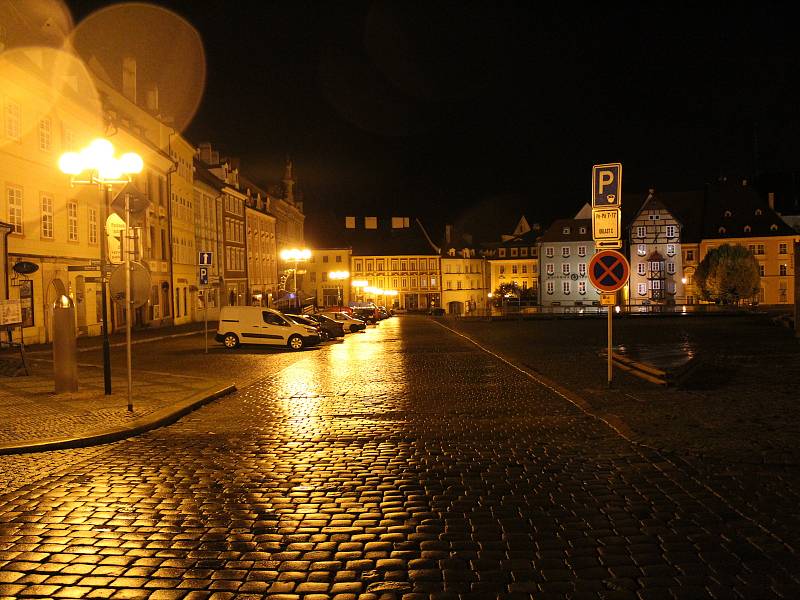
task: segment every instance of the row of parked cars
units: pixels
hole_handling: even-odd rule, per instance
[[[230,349],[238,348],[241,344],[260,344],[285,346],[293,350],[300,350],[327,340],[344,337],[346,333],[354,333],[365,329],[368,326],[394,314],[384,307],[332,307],[316,313],[305,314],[294,314],[282,313],[276,310],[257,306],[234,306],[221,308],[218,327],[215,340]]]

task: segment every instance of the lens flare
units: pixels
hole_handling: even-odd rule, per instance
[[[73,20],[69,11],[61,0],[26,0],[22,1],[0,0],[0,28],[5,34],[0,41],[0,51],[15,48],[36,46],[40,47],[61,48],[63,44],[73,27]]]

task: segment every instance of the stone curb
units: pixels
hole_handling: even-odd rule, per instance
[[[115,427],[105,430],[97,430],[80,436],[63,438],[53,438],[19,444],[0,444],[0,455],[19,454],[95,446],[121,440],[174,423],[187,414],[208,403],[232,393],[238,389],[232,383],[210,394],[206,392],[199,392],[174,405],[163,408],[141,418],[126,426]]]

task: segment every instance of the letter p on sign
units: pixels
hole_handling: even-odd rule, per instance
[[[619,206],[621,199],[621,190],[622,168],[621,163],[610,163],[612,164],[593,165],[592,190],[592,207],[609,206]]]

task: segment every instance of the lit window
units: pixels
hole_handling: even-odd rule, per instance
[[[69,241],[78,241],[78,206],[76,202],[70,202],[67,204],[68,222],[68,237]]]
[[[669,244],[667,245],[667,249],[666,251],[668,256],[674,256],[676,253],[676,248],[674,244]]]
[[[646,268],[645,263],[638,263],[637,266],[637,271],[638,275],[644,276],[646,273]]]
[[[666,266],[667,268],[667,273],[672,274],[676,273],[675,272],[675,266],[674,262],[667,262]]]
[[[639,244],[637,247],[637,254],[640,256],[644,256],[646,253],[646,245],[644,244]]]
[[[584,257],[586,254],[586,246],[579,246],[578,249],[578,254],[580,257]]]
[[[644,226],[637,226],[636,231],[636,237],[640,238],[644,238],[646,235],[646,227]]]
[[[546,257],[551,258],[554,256],[554,248],[552,247],[547,247],[546,250],[545,255],[546,253]]]
[[[677,235],[677,230],[676,226],[672,225],[668,225],[667,227],[666,225],[666,234],[667,238],[675,238]]]
[[[787,266],[786,264],[783,264],[779,265],[779,275],[782,276],[787,276],[788,272]]]
[[[554,292],[554,282],[550,281],[548,281],[546,285],[547,294],[552,295]]]
[[[637,287],[637,291],[640,296],[645,296],[647,292],[647,285],[644,283],[639,283]]]
[[[501,257],[505,257],[506,255],[506,251],[504,248],[500,248],[502,249],[499,249],[499,256]]]
[[[786,243],[783,243],[779,244],[779,254],[783,255],[787,254],[788,250],[788,246]]]
[[[513,258],[514,257],[518,256],[518,248],[515,247],[510,249],[510,254]]]
[[[518,265],[514,264],[513,266],[512,264],[512,274],[517,274],[518,272]]]
[[[46,117],[39,121],[39,146],[41,151],[51,151],[52,133],[52,122],[50,118]]]
[[[528,273],[527,272],[527,265],[523,264],[521,268],[522,270],[521,272],[524,274]]]
[[[505,266],[503,265],[499,265],[499,272],[501,275],[505,273]]]
[[[97,244],[98,238],[98,231],[97,210],[93,208],[88,208],[88,240],[90,244]]]
[[[547,263],[546,266],[546,271],[547,275],[554,275],[554,264],[552,263]]]
[[[23,234],[23,217],[22,213],[23,203],[23,188],[10,186],[6,188],[6,193],[8,208],[8,222],[12,227],[12,233],[19,234]]]
[[[570,233],[570,227],[566,226],[562,228],[562,234],[567,235],[571,234]]]
[[[41,216],[41,237],[50,239],[53,238],[53,197],[48,195],[43,194],[40,196]]]
[[[563,282],[562,283],[562,290],[564,294],[570,294],[570,283],[569,281],[565,281]]]
[[[579,263],[578,268],[579,266],[579,275],[581,276],[585,276],[586,274],[586,263]]]
[[[528,248],[526,247],[524,247],[520,249],[520,254],[521,256],[526,257],[528,256]]]
[[[568,263],[563,263],[562,266],[562,271],[563,275],[569,275],[570,273],[570,264]]]
[[[7,101],[5,105],[5,133],[8,138],[15,140],[20,140],[21,134],[21,109],[18,103],[11,101]]]
[[[584,295],[586,292],[586,281],[582,281],[578,283],[578,290],[581,295]]]
[[[570,248],[568,247],[562,247],[562,257],[566,257],[565,258],[570,256]]]

